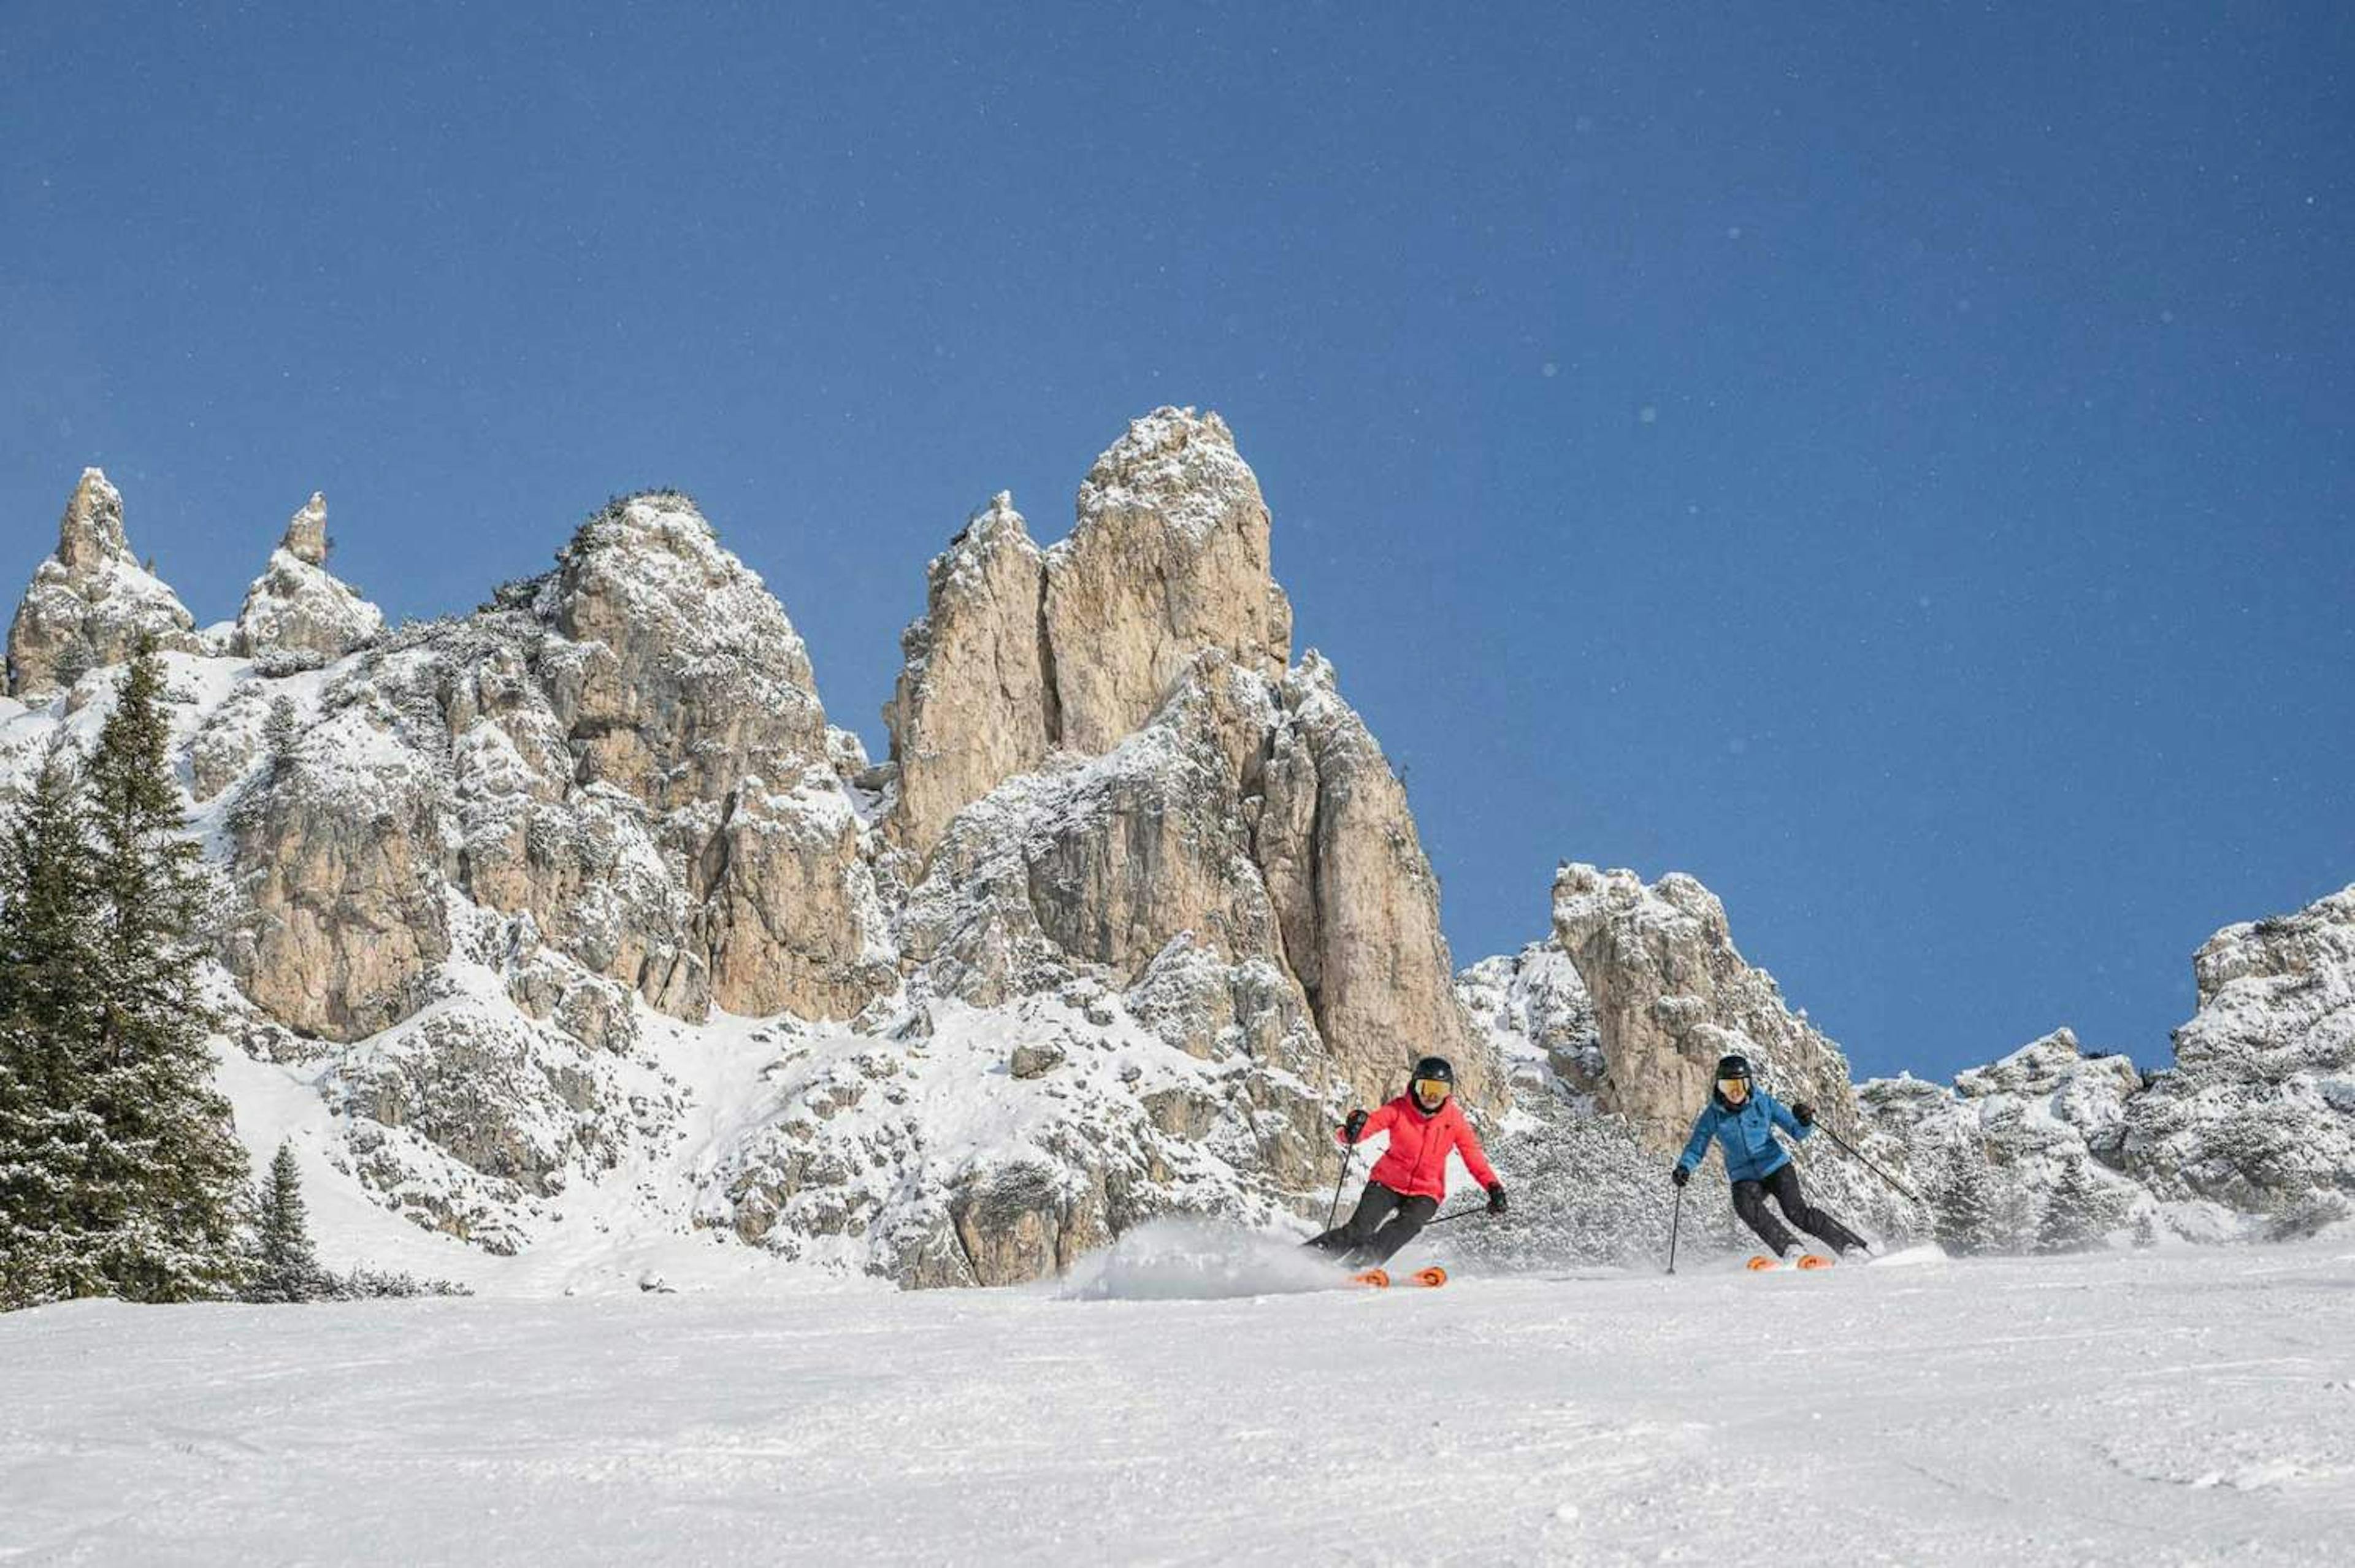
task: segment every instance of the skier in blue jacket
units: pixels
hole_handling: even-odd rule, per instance
[[[1702,1158],[1711,1136],[1721,1146],[1735,1210],[1777,1257],[1789,1255],[1797,1240],[1766,1208],[1770,1195],[1789,1220],[1840,1253],[1866,1250],[1867,1243],[1832,1215],[1806,1202],[1790,1154],[1773,1135],[1778,1125],[1796,1140],[1805,1140],[1814,1125],[1814,1110],[1804,1102],[1788,1106],[1754,1086],[1749,1061],[1742,1055],[1727,1055],[1719,1061],[1711,1099],[1696,1118],[1690,1136],[1670,1177],[1681,1188]]]

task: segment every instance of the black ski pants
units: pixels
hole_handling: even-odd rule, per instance
[[[1348,1221],[1310,1240],[1305,1245],[1340,1255],[1350,1267],[1369,1267],[1384,1264],[1423,1229],[1439,1209],[1439,1200],[1423,1195],[1403,1195],[1381,1184],[1369,1181]]]
[[[1785,1253],[1797,1240],[1767,1209],[1766,1200],[1770,1195],[1792,1222],[1830,1245],[1836,1253],[1864,1249],[1866,1243],[1831,1214],[1809,1204],[1804,1197],[1795,1163],[1786,1162],[1762,1179],[1734,1181],[1732,1188],[1732,1205],[1742,1220],[1778,1254]]]

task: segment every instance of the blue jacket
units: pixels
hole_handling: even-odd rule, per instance
[[[1678,1164],[1688,1170],[1698,1167],[1711,1135],[1720,1142],[1729,1181],[1761,1180],[1789,1162],[1791,1156],[1774,1136],[1774,1128],[1781,1127],[1796,1140],[1805,1140],[1810,1129],[1797,1122],[1786,1106],[1771,1095],[1754,1088],[1740,1109],[1727,1107],[1714,1094],[1698,1117]]]

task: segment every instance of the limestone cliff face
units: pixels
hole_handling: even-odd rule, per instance
[[[306,506],[294,514],[264,573],[249,589],[232,635],[232,651],[250,656],[277,654],[305,655],[330,663],[382,634],[382,613],[327,571],[326,505],[323,495],[314,493]]]
[[[698,1020],[713,1003],[737,1012],[847,1017],[894,979],[875,951],[882,920],[805,652],[783,610],[683,497],[661,494],[609,507],[580,531],[551,575],[466,620],[416,627],[322,675],[282,683],[304,733],[286,757],[261,762],[234,814],[230,870],[250,908],[227,957],[256,1001],[285,1025],[333,1039],[354,1039],[406,1017],[425,975],[447,955],[441,905],[448,896],[522,922],[530,942],[634,991],[659,1011]]]
[[[672,493],[649,493],[610,506],[579,531],[533,603],[533,613],[565,642],[543,659],[543,679],[575,753],[578,782],[611,784],[658,811],[697,804],[718,805],[748,774],[782,783],[827,761],[826,725],[805,645],[780,604],[757,576],[724,548],[689,499]]]
[[[1045,621],[1053,656],[1059,741],[1082,753],[1101,752],[1140,726],[1159,705],[1178,676],[1203,648],[1222,649],[1247,670],[1275,677],[1289,661],[1292,618],[1288,602],[1271,576],[1269,516],[1253,475],[1237,453],[1231,432],[1217,416],[1166,407],[1133,423],[1124,438],[1100,456],[1080,488],[1077,528],[1047,559]]]
[[[1554,939],[1574,962],[1593,1005],[1604,1066],[1596,1081],[1581,1084],[1603,1110],[1625,1116],[1656,1149],[1678,1147],[1710,1093],[1714,1065],[1724,1053],[1747,1054],[1769,1090],[1785,1102],[1810,1101],[1825,1124],[1853,1141],[1859,1131],[1857,1102],[1844,1055],[1820,1030],[1789,1011],[1772,976],[1748,965],[1732,942],[1723,904],[1694,878],[1673,872],[1648,888],[1632,872],[1566,863],[1557,874],[1553,894]]]
[[[955,813],[1005,780],[1041,765],[1060,735],[1052,668],[1043,614],[1045,565],[1009,496],[1001,494],[971,519],[928,571],[927,613],[902,635],[903,666],[885,717],[898,773],[894,833],[921,857],[929,854]]]
[[[16,610],[7,643],[8,692],[28,701],[45,700],[89,670],[122,662],[144,636],[166,651],[200,651],[192,616],[168,586],[144,570],[131,550],[124,527],[123,499],[100,469],[85,469],[62,517],[56,552],[41,563]]]
[[[1440,1054],[1456,1062],[1462,1092],[1475,1104],[1495,1104],[1502,1088],[1488,1052],[1477,1044],[1455,988],[1451,956],[1440,925],[1439,884],[1422,848],[1405,791],[1360,718],[1341,699],[1332,665],[1312,651],[1279,684],[1281,723],[1269,741],[1254,845],[1284,930],[1285,952],[1313,1003],[1322,1030],[1350,1081],[1365,1100],[1402,1091],[1408,1066],[1421,1054]]]

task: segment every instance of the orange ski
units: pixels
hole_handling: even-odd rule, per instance
[[[1797,1260],[1796,1266],[1803,1270],[1817,1270],[1831,1268],[1834,1264],[1834,1259],[1824,1255],[1809,1253],[1802,1256]]]
[[[1378,1288],[1388,1287],[1391,1284],[1391,1278],[1385,1270],[1378,1267],[1350,1275],[1349,1282],[1354,1285]]]
[[[1448,1275],[1443,1267],[1433,1265],[1416,1271],[1412,1277],[1417,1285],[1427,1287],[1438,1287],[1447,1283]]]
[[[1752,1271],[1761,1271],[1771,1270],[1781,1266],[1781,1260],[1768,1254],[1755,1254],[1748,1259],[1745,1267]]]

